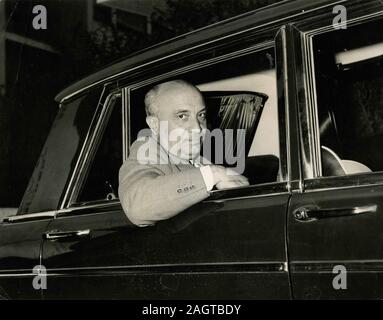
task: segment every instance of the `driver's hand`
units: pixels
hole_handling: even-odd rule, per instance
[[[213,174],[214,180],[214,184],[218,190],[223,189],[247,186],[249,185],[248,179],[244,176],[239,174],[233,170],[229,168],[224,168],[226,167],[216,165],[212,165],[211,167]]]

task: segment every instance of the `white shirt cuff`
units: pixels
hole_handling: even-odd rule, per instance
[[[214,179],[212,170],[210,166],[208,165],[200,167],[200,171],[203,177],[206,187],[207,191],[211,191],[213,189],[214,185]]]

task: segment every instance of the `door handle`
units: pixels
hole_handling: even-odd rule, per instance
[[[43,238],[46,240],[52,241],[64,239],[74,239],[87,238],[89,237],[91,233],[90,229],[85,229],[87,230],[67,231],[57,231],[55,230],[47,232],[43,234]]]
[[[293,216],[297,221],[306,222],[314,221],[320,219],[332,218],[348,216],[353,216],[363,214],[372,213],[376,213],[377,209],[377,204],[373,204],[369,205],[347,208],[332,208],[326,209],[310,208],[306,207],[300,208],[294,211]]]

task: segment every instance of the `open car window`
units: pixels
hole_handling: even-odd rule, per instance
[[[146,128],[144,99],[145,95],[152,87],[158,83],[176,79],[183,79],[198,87],[204,97],[207,114],[207,127],[210,132],[219,129],[222,133],[221,145],[213,145],[207,157],[202,147],[202,155],[215,164],[238,168],[238,163],[233,162],[233,157],[244,163],[244,174],[252,185],[281,181],[280,174],[280,152],[279,123],[277,99],[276,76],[274,57],[274,47],[257,51],[174,76],[170,76],[162,80],[130,91],[130,113],[133,120],[131,124],[131,143],[135,141],[140,130]],[[237,135],[238,129],[246,133],[242,141]],[[232,131],[232,136],[228,135],[225,131]],[[244,143],[242,150],[238,145]]]
[[[161,82],[173,79],[183,79],[197,86],[204,97],[207,113],[207,126],[210,131],[219,130],[222,134],[222,141],[211,148],[208,158],[212,163],[236,168],[249,179],[251,185],[277,182],[281,181],[280,174],[281,161],[280,153],[279,122],[277,101],[276,76],[274,57],[274,48],[268,48],[247,54],[171,77],[165,78]],[[89,151],[89,163],[84,172],[84,178],[73,205],[82,205],[90,203],[100,203],[117,199],[118,181],[118,173],[123,161],[123,121],[122,111],[123,105],[121,95],[112,95],[104,107],[102,116],[99,121],[99,127],[96,131],[92,147]],[[140,130],[147,128],[144,101],[145,95],[156,82],[130,91],[129,103],[130,121],[129,125],[130,135],[130,143],[134,142]],[[245,132],[243,139],[237,135],[239,131]]]

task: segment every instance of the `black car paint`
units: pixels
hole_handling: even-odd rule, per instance
[[[190,208],[176,217],[145,228],[138,228],[128,224],[124,213],[117,203],[112,210],[105,208],[105,212],[80,215],[78,211],[72,215],[54,219],[49,229],[68,230],[76,226],[76,230],[91,229],[91,239],[58,241],[48,241],[44,243],[43,254],[45,267],[57,276],[48,278],[50,289],[43,294],[48,298],[63,298],[68,297],[67,287],[77,287],[71,298],[89,298],[89,287],[101,286],[106,289],[98,293],[98,298],[195,298],[202,294],[206,298],[290,298],[288,274],[285,269],[287,262],[285,247],[285,218],[287,207],[288,193],[283,193],[279,196],[259,196],[256,202],[251,199],[231,199],[219,201],[205,201]],[[259,216],[253,220],[254,211]]]

